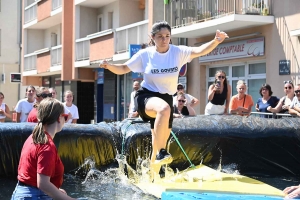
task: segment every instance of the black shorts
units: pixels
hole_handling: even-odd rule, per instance
[[[153,92],[145,88],[141,88],[136,92],[135,97],[135,111],[136,109],[142,119],[146,122],[150,121],[151,127],[151,129],[154,129],[154,126],[155,118],[153,118],[149,116],[145,113],[145,107],[148,101],[151,97],[157,97],[162,99],[168,103],[170,107],[171,112],[170,113],[169,124],[169,128],[172,128],[173,116],[173,96],[168,94],[162,94],[158,92]]]

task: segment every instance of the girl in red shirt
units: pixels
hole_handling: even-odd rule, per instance
[[[59,101],[52,98],[47,98],[42,100],[38,108],[37,116],[39,120],[32,133],[26,140],[22,149],[18,170],[18,182],[11,199],[14,200],[27,198],[34,199],[56,199],[73,200],[73,198],[69,197],[64,190],[59,187],[62,185],[63,179],[64,167],[57,152],[53,139],[56,133],[62,130],[68,115],[64,114],[64,105]]]

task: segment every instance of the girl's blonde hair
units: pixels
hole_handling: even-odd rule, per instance
[[[68,90],[64,92],[64,96],[66,96],[67,94],[71,94],[74,98],[74,95],[72,91],[70,90]]]
[[[44,144],[48,142],[48,140],[47,136],[44,131],[44,125],[50,125],[56,122],[62,113],[63,115],[64,113],[64,105],[59,101],[53,98],[44,98],[40,103],[38,107],[38,110],[37,117],[39,120],[38,124],[35,127],[33,131],[33,142],[36,144]]]
[[[178,92],[177,95],[177,100],[178,98],[179,97],[184,97],[182,98],[186,99],[184,92]]]
[[[242,80],[239,80],[237,83],[237,87],[240,85],[245,85],[246,89],[247,87],[246,83]]]

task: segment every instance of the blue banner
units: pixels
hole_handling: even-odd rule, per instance
[[[97,71],[97,84],[104,84],[104,69],[102,68],[98,68]]]
[[[135,44],[130,44],[129,47],[129,52],[130,58],[141,49],[141,45]],[[142,80],[143,77],[141,73],[136,73],[132,72],[132,80]]]
[[[130,44],[129,47],[129,52],[130,58],[141,49],[141,45],[135,44]]]

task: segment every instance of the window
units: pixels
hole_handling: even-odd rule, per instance
[[[249,74],[265,74],[266,72],[266,63],[259,63],[255,64],[249,64]]]
[[[57,34],[55,33],[51,33],[51,47],[57,46]]]

